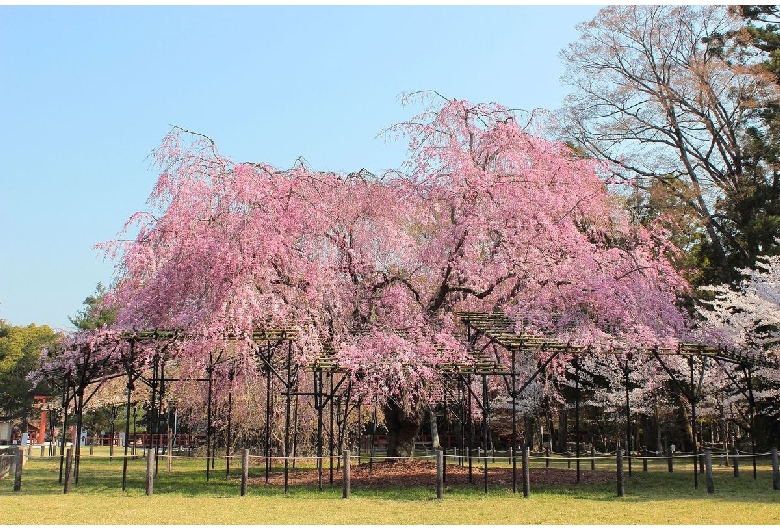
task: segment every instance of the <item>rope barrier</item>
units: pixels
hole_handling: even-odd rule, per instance
[[[588,455],[579,457],[556,453],[548,455],[531,453],[530,458],[537,460],[546,460],[558,462],[574,461],[615,460],[617,453],[603,453],[593,456]],[[350,454],[350,460],[426,460],[435,461],[436,455],[396,456],[358,454]],[[239,454],[204,456],[169,455],[165,453],[157,453],[157,456],[166,459],[208,460],[214,459],[223,460],[239,460],[243,457]],[[318,460],[343,459],[343,455],[334,455],[312,456],[277,456],[257,455],[249,454],[250,458],[260,459],[287,460]],[[96,460],[129,459],[137,460],[144,458],[143,454],[130,455],[118,454],[113,456],[105,455],[86,455],[82,453],[80,459]],[[720,457],[739,458],[739,459],[772,456],[771,451],[761,453],[711,453],[712,458]],[[512,455],[481,455],[472,454],[471,459],[481,461],[485,459],[512,462]],[[657,456],[623,453],[624,458],[668,461],[668,456]],[[465,454],[442,453],[444,457],[450,459],[468,459],[469,455]],[[671,458],[678,459],[689,459],[694,457],[694,453],[675,453]],[[58,454],[41,456],[31,455],[30,459],[53,459],[60,458]],[[704,455],[703,451],[695,455],[700,458]],[[519,461],[522,455],[518,453],[516,457]]]

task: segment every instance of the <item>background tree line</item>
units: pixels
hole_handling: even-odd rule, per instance
[[[561,114],[562,137],[588,155],[610,162],[613,176],[623,187],[637,218],[644,223],[664,221],[685,253],[677,266],[693,269],[688,276],[695,285],[733,283],[740,278],[739,268],[754,266],[757,255],[775,255],[780,248],[776,240],[780,227],[779,118],[778,105],[780,62],[777,6],[614,6],[603,9],[593,21],[579,25],[581,39],[570,44],[561,54],[566,69],[564,79],[573,89]]]

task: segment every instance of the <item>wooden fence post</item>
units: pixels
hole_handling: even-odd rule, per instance
[[[733,473],[735,478],[739,478],[739,458],[738,454],[739,454],[737,449],[735,446],[733,453]]]
[[[593,445],[591,445],[591,452],[590,450],[591,456],[591,460],[590,464],[591,470],[595,470],[595,449]]]
[[[44,457],[44,453],[45,445],[41,445],[40,448],[40,457],[42,458]]]
[[[617,497],[623,497],[624,493],[624,487],[623,464],[623,451],[620,447],[617,450]]]
[[[550,451],[549,447],[546,447],[545,450],[546,455],[545,462],[545,467],[548,468],[550,467],[550,458],[549,460]]]
[[[72,467],[73,459],[73,448],[69,447],[66,452],[65,467],[64,490],[65,494],[69,493],[71,488]]]
[[[778,451],[777,447],[772,447],[771,450],[772,457],[773,481],[773,490],[780,490],[780,470],[778,466]]]
[[[530,494],[530,477],[529,458],[530,450],[527,446],[523,448],[522,459],[523,488],[523,495],[526,499]]]
[[[153,495],[154,481],[154,450],[150,447],[146,454],[146,495],[149,496]]]
[[[671,449],[671,447],[667,447],[667,459],[668,471],[669,473],[673,473],[673,465],[674,467],[673,459],[673,455]]]
[[[21,486],[23,463],[23,459],[24,457],[22,448],[18,448],[15,457],[16,462],[15,465],[14,486],[13,491],[17,492],[21,490]]]
[[[344,450],[343,455],[343,498],[348,499],[350,495],[350,454],[348,450]]]
[[[705,466],[705,472],[707,491],[708,494],[713,494],[715,490],[714,487],[713,475],[711,453],[711,449],[706,449],[704,454]]]
[[[243,449],[242,458],[242,467],[241,490],[241,496],[245,496],[247,492],[248,479],[249,459],[249,449]]]
[[[443,455],[441,450],[436,450],[436,468],[437,472],[436,483],[436,491],[437,499],[443,499],[444,479],[444,466]]]
[[[643,456],[643,472],[647,472],[648,470],[648,462],[647,455],[648,457],[648,452],[646,448],[643,448],[642,452]]]

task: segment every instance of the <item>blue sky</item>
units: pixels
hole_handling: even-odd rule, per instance
[[[147,157],[173,124],[206,134],[215,140],[221,152],[239,161],[263,161],[285,169],[303,156],[314,169],[340,171],[367,169],[377,173],[400,166],[406,152],[403,143],[388,144],[376,135],[384,128],[412,116],[415,110],[400,106],[399,94],[419,90],[436,90],[446,96],[478,102],[494,101],[518,109],[559,108],[568,90],[559,80],[562,70],[558,51],[578,37],[574,25],[594,19],[598,6],[435,7],[273,6],[214,7],[0,6],[0,270],[0,317],[15,325],[40,324],[71,330],[69,319],[99,282],[111,283],[114,264],[92,248],[97,243],[115,238],[131,214],[142,209],[156,179]]]

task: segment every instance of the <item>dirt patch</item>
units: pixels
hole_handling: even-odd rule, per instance
[[[351,487],[373,487],[426,486],[435,487],[436,475],[436,467],[434,462],[414,460],[399,460],[399,461],[352,464],[350,471]],[[563,469],[545,468],[530,470],[530,486],[551,485],[567,485],[576,483],[576,469]],[[512,487],[512,469],[504,467],[492,467],[488,466],[488,485],[494,487]],[[469,467],[450,463],[446,467],[446,484],[450,486],[455,485],[465,485],[469,483]],[[312,486],[318,485],[318,473],[317,469],[305,470],[289,470],[289,485]],[[603,471],[581,471],[580,484],[608,484],[615,481],[614,473]],[[474,465],[472,469],[472,484],[483,484],[485,468]],[[271,473],[268,484],[282,486],[285,480],[282,473]],[[334,484],[342,484],[342,469],[333,469]],[[265,483],[265,475],[248,479],[251,485],[260,485]],[[330,478],[330,470],[326,467],[322,474],[323,485],[328,485]],[[518,488],[522,483],[522,471],[518,465],[517,476]]]

